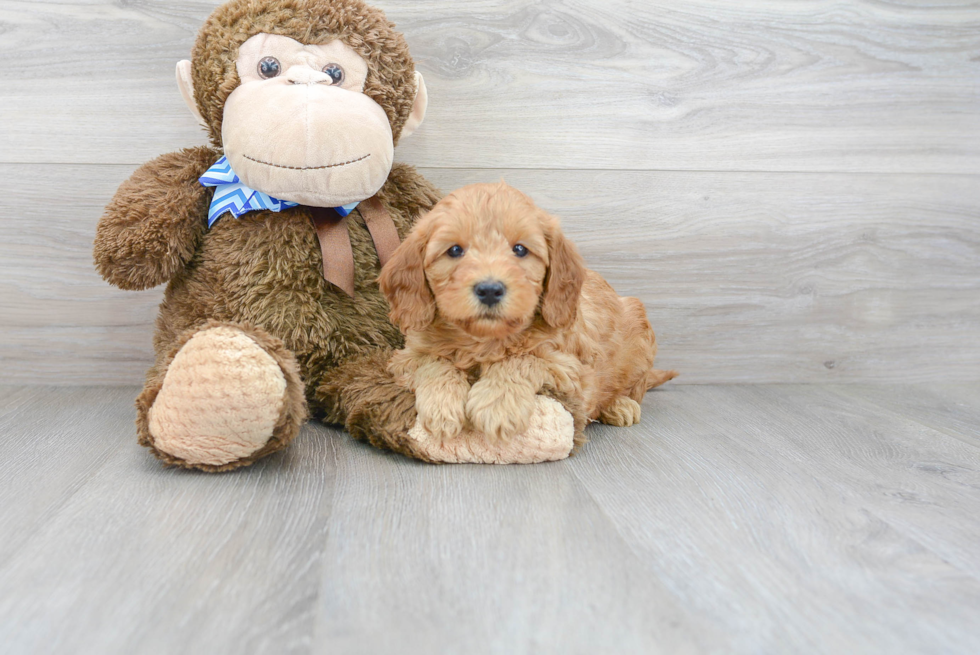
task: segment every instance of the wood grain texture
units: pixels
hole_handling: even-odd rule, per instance
[[[0,462],[0,642],[5,653],[136,653],[193,652],[308,653],[313,627],[312,603],[320,587],[317,575],[326,519],[330,512],[335,464],[330,442],[314,430],[306,431],[295,447],[235,476],[199,474],[164,469],[134,439],[134,388],[79,388],[68,390],[38,389],[0,398],[0,423],[4,437]]]
[[[345,653],[598,653],[678,653],[705,652],[719,647],[721,638],[710,625],[679,606],[674,595],[618,536],[602,509],[576,481],[567,463],[520,466],[433,466],[379,454],[366,446],[341,438],[338,481],[323,562],[316,640]]]
[[[167,470],[135,443],[132,400],[138,388],[0,388],[0,631],[4,653],[148,653],[597,653],[975,653],[980,647],[976,613],[980,594],[980,448],[960,436],[976,427],[934,411],[926,426],[920,410],[882,407],[893,388],[813,385],[666,386],[647,395],[642,423],[632,428],[589,427],[590,444],[568,461],[532,466],[432,466],[373,450],[330,428],[310,424],[289,449],[243,471],[219,475]],[[924,386],[905,386],[908,395],[975,398],[976,386],[947,385],[940,394]]]
[[[980,172],[980,6],[973,0],[937,3],[873,2],[804,3],[779,0],[732,3],[721,0],[654,1],[612,0],[479,0],[458,4],[426,0],[376,0],[403,31],[428,82],[431,105],[426,125],[405,144],[404,157],[422,166],[452,167],[809,171]],[[217,1],[154,0],[114,3],[88,0],[65,3],[7,0],[0,7],[3,101],[0,105],[0,162],[136,164],[164,152],[202,142],[203,135],[182,104],[174,82],[174,63],[188,56],[196,31]]]
[[[504,177],[561,218],[591,267],[603,274],[622,294],[640,297],[646,304],[660,342],[660,364],[683,372],[679,382],[935,381],[976,380],[980,369],[980,347],[975,338],[980,318],[980,240],[980,176],[707,173],[421,169],[424,174],[444,189]],[[113,289],[98,278],[91,263],[91,242],[102,207],[132,166],[0,165],[0,175],[11,187],[0,199],[0,314],[0,376],[9,382],[68,384],[138,384],[151,360],[151,336],[160,290],[132,293]]]
[[[980,450],[890,412],[848,399],[849,390],[806,385],[794,387],[731,386],[673,387],[647,397],[641,427],[627,432],[602,426],[593,427],[592,453],[576,461],[575,473],[640,559],[683,600],[682,605],[710,618],[730,639],[729,652],[828,652],[971,653],[980,647],[974,612],[980,600],[980,537],[973,507],[979,495]]]
[[[980,448],[980,384],[947,384],[930,384],[927,388],[920,385],[851,385],[845,391],[850,397],[859,398],[900,414],[907,418]]]

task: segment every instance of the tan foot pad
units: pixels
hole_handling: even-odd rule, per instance
[[[409,432],[409,437],[418,442],[418,447],[434,461],[449,463],[526,464],[566,459],[574,446],[574,424],[572,416],[559,402],[544,396],[538,396],[528,431],[506,442],[489,444],[482,434],[465,429],[458,437],[444,441],[435,438],[417,423]]]
[[[249,456],[266,444],[270,438],[283,406],[287,381],[277,362],[247,335],[233,327],[215,327],[197,333],[180,349],[169,366],[161,389],[149,411],[149,430],[157,449],[192,464],[223,465]]]

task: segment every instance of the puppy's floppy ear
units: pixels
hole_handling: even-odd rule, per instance
[[[585,268],[584,261],[574,245],[563,234],[556,219],[550,218],[550,227],[545,231],[549,249],[549,266],[546,278],[541,308],[542,317],[548,325],[557,328],[569,327],[576,318],[580,295],[585,277]]]
[[[434,320],[435,312],[434,297],[425,278],[424,267],[424,255],[428,238],[428,222],[423,218],[418,221],[415,227],[395,251],[383,268],[379,280],[380,289],[387,299],[390,306],[389,319],[403,330],[423,330]]]

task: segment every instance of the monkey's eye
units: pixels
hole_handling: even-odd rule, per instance
[[[446,252],[447,255],[452,258],[456,258],[460,257],[464,254],[464,250],[461,246],[457,245],[453,245],[453,246],[449,248]]]
[[[332,81],[332,85],[338,85],[342,83],[344,79],[344,71],[338,64],[330,63],[321,70],[330,77]]]
[[[519,257],[525,257],[529,252],[525,246],[521,244],[515,244],[512,249],[515,254]]]
[[[264,57],[257,65],[258,74],[263,78],[268,79],[276,77],[281,73],[281,66],[279,61],[274,57]]]

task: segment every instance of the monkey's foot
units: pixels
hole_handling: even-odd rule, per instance
[[[449,439],[438,439],[417,424],[407,434],[415,443],[415,449],[423,453],[430,461],[450,463],[525,464],[560,460],[568,457],[573,448],[575,431],[573,417],[560,403],[553,399],[538,395],[528,429],[523,433],[509,440],[492,442],[479,433],[465,429],[459,436]]]
[[[151,447],[157,456],[171,464],[206,470],[226,470],[249,464],[264,455],[284,447],[294,438],[306,416],[305,400],[294,357],[277,340],[260,331],[227,324],[210,324],[186,339],[167,366],[161,384],[149,383],[138,401],[141,442]]]

